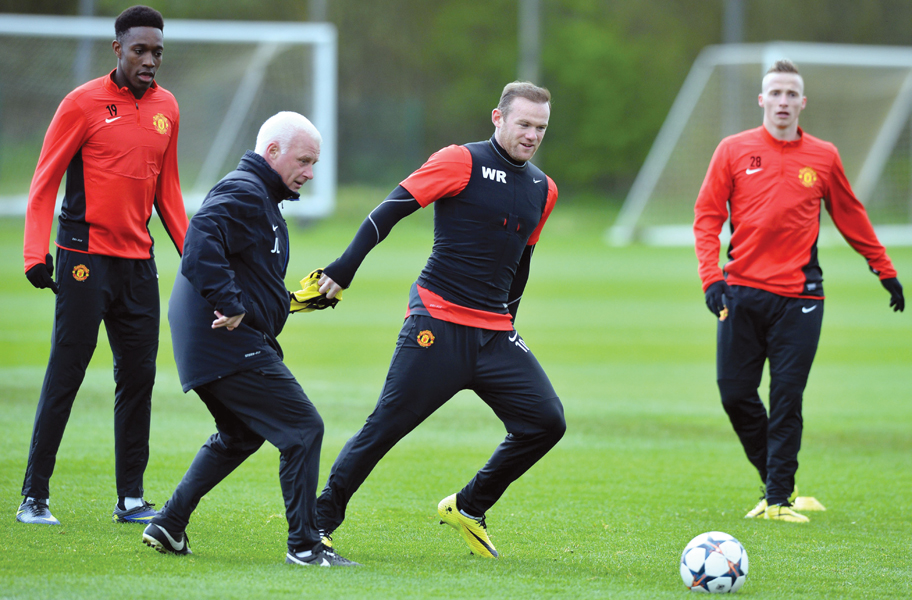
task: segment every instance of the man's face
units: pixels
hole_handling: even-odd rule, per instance
[[[277,142],[272,142],[267,146],[264,158],[268,163],[281,177],[286,186],[293,191],[297,192],[307,181],[313,179],[313,167],[319,161],[320,145],[304,132],[295,135],[284,153]]]
[[[132,27],[124,33],[120,42],[114,40],[113,48],[118,60],[116,79],[119,85],[124,85],[130,89],[137,98],[142,97],[152,84],[156,73],[161,63],[163,51],[163,38],[162,31],[153,27]]]
[[[546,103],[537,103],[522,97],[515,97],[509,105],[505,115],[498,109],[493,109],[492,120],[496,128],[495,137],[497,141],[515,161],[522,162],[530,160],[534,155],[543,139],[548,124],[550,113],[550,105]]]
[[[792,73],[770,73],[763,78],[762,92],[759,96],[759,104],[764,110],[764,125],[781,130],[786,130],[797,126],[798,118],[800,113],[806,105],[806,98],[803,94],[803,81],[800,75]]]

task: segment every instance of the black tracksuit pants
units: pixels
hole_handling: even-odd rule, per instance
[[[149,459],[149,435],[152,391],[155,375],[159,336],[160,307],[157,270],[153,259],[129,259],[87,254],[60,249],[57,253],[56,280],[59,286],[49,361],[37,408],[22,495],[40,498],[50,498],[49,482],[54,470],[57,454],[73,404],[96,346],[100,324],[104,322],[114,361],[115,395],[114,399],[115,465],[117,496],[143,497],[143,475]]]
[[[726,298],[729,313],[725,320],[719,322],[717,330],[717,380],[723,405],[750,461],[756,468],[766,487],[766,497],[769,504],[785,502],[793,491],[803,428],[802,407],[803,394],[817,349],[823,319],[823,300],[818,298],[791,298],[744,286],[731,286],[732,296]],[[758,394],[764,363],[769,360],[770,384],[768,413]]]
[[[483,516],[512,483],[549,451],[561,438],[566,428],[562,405],[541,366],[515,331],[492,331],[450,323],[424,316],[412,315],[403,324],[379,401],[364,425],[344,446],[333,466],[327,483],[317,502],[317,522],[322,532],[331,533],[343,522],[348,502],[379,461],[392,447],[460,390],[471,389],[481,397],[505,424],[508,434],[485,465],[457,495],[459,509],[473,516]]]
[[[214,417],[217,430],[200,449],[172,496],[152,522],[173,533],[186,530],[191,514],[202,497],[212,489],[267,441],[280,450],[279,479],[284,500],[289,531],[288,546],[291,551],[309,550],[321,540],[314,523],[314,507],[318,482],[320,453],[324,429],[322,419],[292,374],[282,362],[265,367],[242,372],[202,385],[195,390]]]

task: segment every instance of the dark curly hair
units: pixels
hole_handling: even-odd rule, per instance
[[[124,34],[130,29],[134,27],[152,27],[163,31],[163,16],[156,10],[147,6],[137,5],[126,9],[118,16],[115,22],[115,37],[120,43]]]

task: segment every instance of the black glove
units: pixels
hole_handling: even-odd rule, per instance
[[[902,312],[904,309],[904,300],[903,289],[898,279],[894,277],[880,280],[883,286],[891,295],[890,306],[896,312]]]
[[[52,276],[54,272],[52,255],[48,253],[46,256],[46,262],[44,265],[38,264],[32,267],[26,272],[26,276],[35,288],[43,289],[44,288],[50,288],[56,295],[59,291],[58,284],[53,280]]]
[[[705,292],[705,298],[708,309],[715,315],[719,317],[726,308],[724,297],[729,295],[729,286],[724,280],[720,280],[710,285]]]

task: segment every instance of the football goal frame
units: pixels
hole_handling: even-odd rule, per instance
[[[762,44],[715,45],[705,48],[696,59],[627,195],[615,222],[605,233],[605,242],[619,247],[636,241],[652,245],[693,245],[692,224],[643,225],[641,218],[673,153],[716,68],[757,64],[756,85],[759,95],[759,81],[771,64],[782,58],[793,60],[800,67],[812,65],[904,69],[908,70],[885,114],[872,119],[868,126],[876,131],[869,146],[864,151],[864,158],[858,171],[848,174],[857,197],[865,205],[870,200],[889,159],[912,115],[912,49],[897,47],[785,42]],[[875,224],[875,229],[885,245],[912,245],[912,224]],[[730,110],[744,110],[723,104],[718,119],[723,122]],[[834,239],[832,232],[821,232],[821,238]],[[699,189],[695,189],[689,202],[692,207]],[[756,125],[760,125],[760,114],[758,109]],[[854,115],[854,119],[864,119],[865,115]],[[702,165],[702,174],[708,165],[708,161]],[[808,102],[813,104],[814,98],[812,93]]]
[[[301,202],[286,203],[284,211],[290,215],[306,218],[326,217],[334,211],[337,182],[337,31],[331,23],[254,22],[167,19],[165,27],[166,63],[169,42],[184,42],[207,44],[249,44],[252,49],[233,97],[220,99],[227,107],[217,126],[210,133],[212,142],[194,177],[181,180],[187,212],[194,212],[211,186],[227,173],[226,164],[236,163],[240,156],[227,156],[235,145],[246,142],[252,150],[254,140],[238,140],[245,118],[258,96],[263,94],[264,78],[271,61],[281,53],[295,47],[310,46],[310,64],[300,65],[302,79],[305,69],[310,73],[310,80],[301,85],[298,104],[283,109],[306,113],[322,135],[321,153],[314,180],[301,189]],[[0,14],[0,37],[71,39],[95,41],[114,40],[113,19],[109,18]],[[0,197],[0,214],[24,214],[27,195]],[[182,108],[182,126],[189,116],[184,113],[181,97],[176,97]],[[77,70],[79,59],[77,55],[75,59]],[[84,80],[92,78],[86,73]]]

